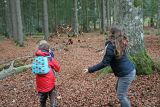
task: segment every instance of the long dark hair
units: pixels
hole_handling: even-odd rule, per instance
[[[119,58],[117,59],[121,58],[121,57],[124,53],[124,51],[128,43],[128,39],[125,34],[126,33],[123,33],[121,29],[117,27],[112,27],[110,30],[110,35],[108,39],[110,41],[111,41],[115,48],[114,53],[115,51],[116,58]]]

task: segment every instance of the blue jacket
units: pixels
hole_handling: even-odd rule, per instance
[[[101,62],[93,66],[88,68],[88,72],[91,73],[92,73],[101,69],[107,66],[111,66],[112,69],[115,75],[115,76],[122,77],[128,74],[135,69],[135,68],[133,64],[128,58],[126,53],[125,51],[121,58],[117,59],[114,52],[114,48],[113,44],[109,41],[105,43],[107,44],[105,45],[108,45],[104,56]]]

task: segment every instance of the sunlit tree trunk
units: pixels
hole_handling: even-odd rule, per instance
[[[43,21],[44,25],[43,25],[45,37],[43,38],[46,40],[48,40],[49,33],[49,29],[48,26],[49,28],[48,23],[48,9],[47,0],[43,0],[43,15],[44,21],[43,19],[44,23]]]

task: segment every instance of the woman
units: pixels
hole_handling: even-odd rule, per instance
[[[101,62],[93,66],[88,68],[89,69],[85,69],[85,73],[94,73],[94,72],[99,70],[107,66],[111,66],[112,69],[116,77],[117,75],[118,79],[116,87],[117,96],[121,104],[121,107],[131,107],[130,101],[128,100],[127,95],[128,88],[133,80],[134,80],[136,73],[135,67],[134,66],[132,62],[128,59],[125,49],[128,43],[128,40],[124,33],[118,28],[116,27],[112,27],[110,31],[111,35],[110,35],[108,40],[106,41],[105,54]]]

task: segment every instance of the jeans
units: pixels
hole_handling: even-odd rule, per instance
[[[121,106],[122,107],[131,107],[130,101],[128,100],[127,95],[128,89],[131,84],[131,83],[134,79],[136,74],[136,72],[135,68],[132,72],[127,75],[123,77],[119,77],[117,83],[116,87],[117,95],[118,100],[119,99]]]
[[[51,91],[47,92],[38,92],[40,104],[40,107],[46,107],[46,101],[49,95],[50,103],[50,107],[56,107],[56,101],[55,103],[56,99],[56,91],[54,87]]]

